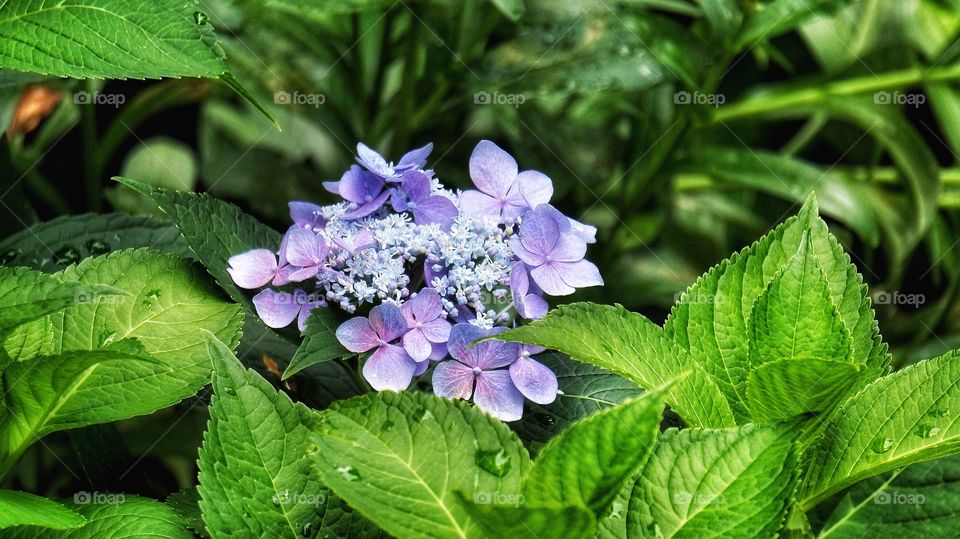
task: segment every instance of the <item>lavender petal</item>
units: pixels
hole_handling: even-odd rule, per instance
[[[435,394],[442,397],[469,400],[473,393],[475,376],[473,369],[456,361],[445,361],[438,364],[434,370],[432,380],[433,389]]]
[[[252,301],[258,315],[265,324],[272,328],[282,328],[288,326],[298,315],[300,311],[301,305],[296,302],[292,294],[284,292],[277,292],[271,289],[265,289],[253,297]]]
[[[491,141],[482,140],[474,149],[470,158],[469,165],[470,176],[474,183],[481,191],[499,199],[504,198],[515,181],[518,173],[518,166],[514,158]]]
[[[274,278],[277,272],[277,257],[272,251],[265,249],[255,249],[238,255],[233,256],[228,259],[228,266],[227,270],[233,280],[240,288],[253,289],[264,286]]]
[[[335,333],[338,340],[346,349],[356,353],[361,353],[371,350],[379,345],[379,337],[371,325],[368,319],[364,317],[355,317],[342,323],[337,329]]]
[[[402,347],[386,344],[378,348],[365,362],[362,369],[363,376],[375,390],[380,391],[389,390],[402,391],[408,388],[417,369],[417,364],[407,354]]]
[[[483,371],[476,376],[476,388],[473,400],[478,407],[495,417],[506,422],[519,420],[522,416],[524,396],[515,386],[507,370],[496,370],[494,371]]]
[[[528,399],[539,404],[551,404],[557,397],[558,383],[555,373],[541,363],[528,357],[522,357],[508,367],[511,379],[518,390]]]

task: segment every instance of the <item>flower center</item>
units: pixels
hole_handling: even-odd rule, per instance
[[[474,374],[478,374],[481,373],[481,368],[477,367],[473,367],[473,370]]]

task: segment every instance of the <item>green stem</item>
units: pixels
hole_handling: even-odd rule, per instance
[[[878,75],[861,77],[831,82],[784,91],[773,91],[773,87],[768,88],[763,93],[717,109],[711,117],[711,123],[717,123],[742,118],[761,115],[771,112],[808,105],[830,97],[847,96],[869,93],[884,90],[908,88],[926,83],[951,81],[960,79],[960,64],[942,67],[927,68],[920,66],[890,72]]]

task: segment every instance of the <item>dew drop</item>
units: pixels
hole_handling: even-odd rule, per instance
[[[72,264],[79,262],[81,258],[79,251],[74,247],[70,246],[66,246],[54,252],[54,260],[57,265]]]
[[[923,438],[929,438],[939,434],[941,429],[925,423],[921,423],[917,425],[913,435]]]
[[[229,395],[233,396],[237,395],[237,392],[235,388],[231,387],[227,387],[225,390],[225,392]]]
[[[348,465],[344,466],[336,467],[336,471],[347,481],[354,481],[360,479],[360,474],[351,466]]]
[[[16,258],[20,254],[21,254],[20,250],[16,249],[11,249],[3,254],[0,260],[0,264],[5,265],[10,265]]]
[[[891,449],[893,444],[893,440],[887,436],[883,438],[878,438],[872,443],[871,449],[876,453],[880,454],[885,453]]]
[[[302,525],[300,532],[303,537],[312,537],[313,527],[312,522],[307,522]]]
[[[435,417],[429,409],[425,409],[421,415],[420,416],[419,420],[422,422],[435,419]]]
[[[934,409],[927,413],[932,416],[940,418],[945,417],[949,414],[949,410],[945,409]]]
[[[609,517],[614,519],[618,519],[622,518],[623,514],[624,505],[619,502],[614,502],[611,506],[611,511]]]
[[[146,297],[149,301],[156,302],[161,297],[162,291],[158,289],[154,289],[147,292]]]
[[[537,413],[533,415],[537,421],[543,426],[551,426],[556,424],[556,418],[550,414],[542,413]]]
[[[489,473],[498,477],[504,477],[510,469],[511,465],[511,461],[504,448],[496,450],[480,450],[477,454],[477,463],[480,468]]]
[[[201,11],[196,11],[194,14],[194,19],[197,25],[202,25],[208,22],[208,16]]]
[[[91,239],[85,243],[85,247],[91,256],[96,256],[106,254],[111,251],[110,245],[103,241],[95,239]]]

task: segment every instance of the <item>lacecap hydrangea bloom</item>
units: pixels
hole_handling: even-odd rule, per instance
[[[324,182],[324,187],[344,200],[326,207],[300,201],[290,202],[291,225],[278,246],[266,246],[230,257],[228,271],[238,287],[261,290],[252,299],[258,315],[269,327],[282,328],[296,321],[302,332],[312,309],[337,308],[353,316],[336,330],[337,339],[350,351],[365,355],[362,374],[374,390],[407,390],[413,379],[430,371],[436,395],[473,401],[478,407],[507,422],[521,418],[525,398],[544,405],[554,401],[558,392],[556,375],[534,357],[544,349],[496,341],[473,342],[547,313],[546,297],[572,294],[576,289],[604,284],[595,265],[584,259],[588,245],[595,242],[596,229],[566,216],[549,204],[553,193],[552,181],[539,171],[520,171],[516,159],[490,141],[480,141],[470,157],[469,174],[477,190],[453,191],[446,188],[425,165],[433,144],[409,151],[395,165],[361,143],[356,161],[337,182]]]

